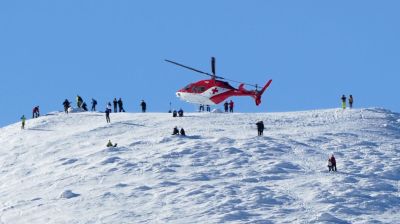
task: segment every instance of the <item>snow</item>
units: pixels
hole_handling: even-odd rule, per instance
[[[111,113],[111,124],[106,123],[104,113],[80,112],[68,114],[54,112],[36,119],[27,120],[25,130],[20,130],[20,123],[0,128],[0,199],[0,223],[333,223],[397,223],[400,219],[400,121],[400,115],[383,109],[372,108],[347,110],[335,109],[279,113],[185,113],[185,117],[173,117],[167,113]],[[338,172],[328,174],[327,159],[332,152],[336,156]],[[263,136],[258,138],[255,123],[262,119],[267,127]],[[174,126],[184,127],[188,136],[170,136]],[[118,147],[106,148],[108,140],[118,143]]]

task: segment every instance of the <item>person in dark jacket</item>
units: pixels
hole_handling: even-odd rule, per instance
[[[110,123],[110,116],[111,108],[111,104],[110,101],[107,105],[105,110],[106,118],[107,123]]]
[[[172,113],[173,117],[177,117],[177,111],[175,110],[174,109]]]
[[[68,99],[65,99],[64,103],[63,101],[64,111],[64,112],[68,114],[68,109],[70,106],[70,101],[69,103]]]
[[[256,123],[258,132],[258,136],[262,136],[263,134],[264,129],[264,125],[263,121],[259,121]]]
[[[32,111],[32,118],[38,118],[40,115],[39,110],[39,106],[35,106]]]
[[[199,112],[203,112],[204,110],[204,106],[205,105],[201,104],[199,106]]]
[[[172,136],[173,135],[179,135],[179,131],[176,125],[173,130]]]
[[[82,104],[82,108],[84,111],[88,111],[88,110],[86,102],[83,102]]]
[[[328,172],[333,171],[332,168],[332,164],[331,157],[329,157],[328,160]]]
[[[229,103],[226,101],[224,104],[224,111],[227,112],[228,112]]]
[[[342,102],[342,108],[345,109],[346,109],[346,96],[343,94],[341,98]]]
[[[354,96],[350,95],[348,100],[349,104],[349,108],[352,109],[353,105],[353,97]]]
[[[123,102],[121,98],[120,97],[118,101],[117,104],[118,102],[119,112],[125,112],[124,108],[123,107]]]
[[[140,105],[143,113],[147,112],[146,111],[146,108],[147,106],[144,100],[142,100]]]
[[[185,136],[186,136],[185,130],[182,128],[181,127],[180,134],[180,135]]]
[[[96,102],[96,100],[92,98],[92,100],[91,105],[92,103],[91,111],[96,111],[97,100]]]
[[[333,154],[332,154],[330,158],[332,165],[332,171],[337,171],[336,164],[336,160]]]
[[[114,98],[113,103],[114,108],[114,112],[117,113],[117,106],[118,102],[116,98]]]
[[[206,105],[206,110],[207,112],[211,112],[211,110],[210,105]]]
[[[178,110],[178,115],[179,117],[183,117],[183,113],[184,113],[182,109]]]

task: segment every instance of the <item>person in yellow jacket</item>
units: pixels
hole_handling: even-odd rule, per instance
[[[117,147],[117,143],[114,144],[114,146],[110,140],[109,140],[106,146],[109,147]]]
[[[78,95],[77,96],[76,98],[77,102],[77,107],[80,108],[81,108],[83,101],[82,97]]]
[[[21,117],[22,124],[21,125],[21,129],[24,129],[25,125],[25,123],[26,119],[24,115]]]

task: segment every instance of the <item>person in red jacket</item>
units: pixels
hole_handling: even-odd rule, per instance
[[[232,112],[233,112],[234,102],[231,100],[230,99],[229,106],[229,111]]]
[[[332,154],[330,158],[331,163],[332,167],[332,171],[337,171],[336,164],[336,160],[333,154]]]

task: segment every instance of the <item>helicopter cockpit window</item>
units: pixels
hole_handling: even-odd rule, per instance
[[[188,90],[189,90],[191,86],[190,84],[188,85],[183,89]]]
[[[196,93],[201,93],[205,91],[207,89],[203,86],[194,86],[192,89],[193,92]]]

